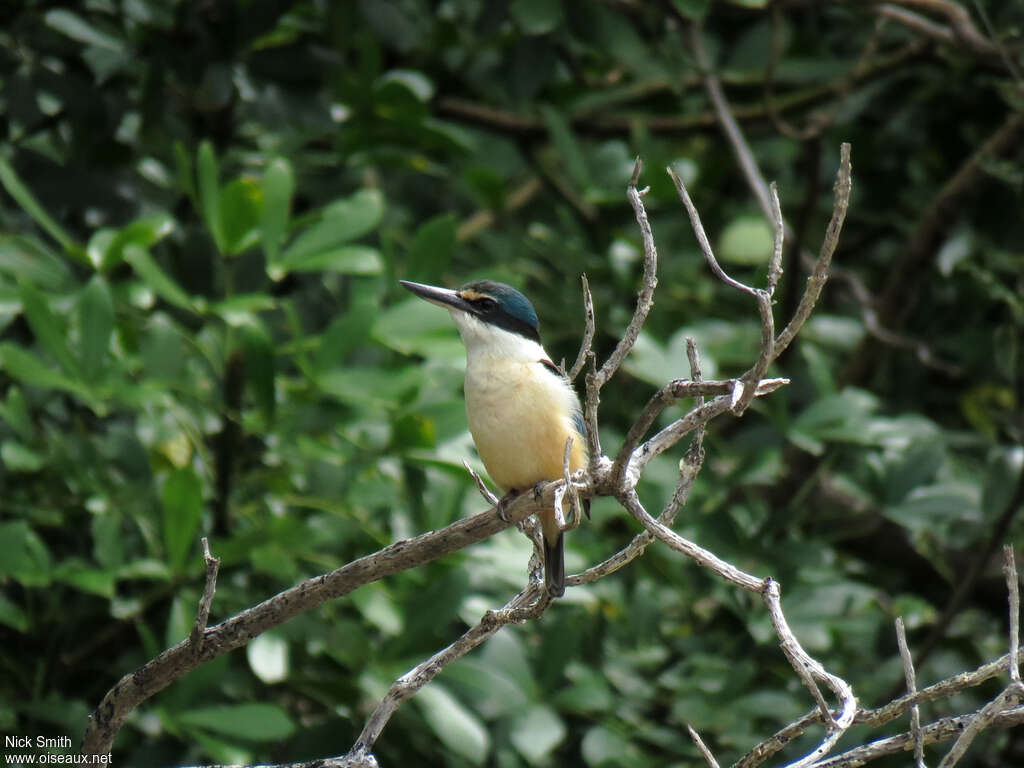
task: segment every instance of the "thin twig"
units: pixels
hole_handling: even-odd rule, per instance
[[[719,764],[694,728],[687,722],[687,729],[691,738],[704,758],[710,768],[719,768]]]
[[[814,750],[803,758],[791,764],[786,768],[806,768],[825,756],[851,726],[857,711],[856,699],[850,686],[842,679],[828,672],[803,649],[790,629],[782,611],[778,582],[772,579],[766,579],[762,594],[784,654],[817,701],[826,729],[825,737]],[[816,684],[817,681],[825,682],[843,705],[837,718],[830,712]]]
[[[200,599],[195,620],[188,641],[191,652],[197,656],[201,653],[203,645],[203,635],[206,631],[211,604],[215,593],[220,559],[212,556],[207,537],[202,537],[201,542],[205,571],[205,581],[204,592]]]
[[[712,271],[719,280],[733,288],[756,297],[756,289],[732,278],[722,269],[715,256],[700,218],[699,213],[691,198],[681,177],[672,167],[668,166],[666,170],[673,182],[690,219],[691,225],[699,246],[704,257]]]
[[[732,394],[739,380],[732,379],[722,383],[729,385],[728,394],[697,406],[685,415],[664,428],[649,439],[636,450],[629,464],[629,473],[641,472],[649,461],[675,445],[680,439],[694,429],[700,428],[716,416],[732,407],[733,401]],[[761,397],[789,384],[791,380],[783,378],[762,379],[754,389],[754,397]],[[683,396],[714,394],[710,392],[704,392],[696,386],[681,388],[687,390]],[[672,382],[669,386],[676,384]]]
[[[591,351],[596,329],[595,314],[588,280],[586,274],[582,274],[581,278],[585,315],[585,325],[584,336],[576,360],[567,374],[570,381],[574,381],[585,365],[587,353]]]
[[[553,501],[555,520],[560,530],[566,530],[578,526],[583,516],[578,490],[573,481],[570,469],[570,460],[574,440],[571,436],[566,439],[563,454],[563,484],[556,490]],[[569,524],[564,518],[563,503],[565,496],[569,497],[572,520]]]
[[[761,594],[765,581],[743,571],[718,557],[713,553],[686,539],[656,520],[646,510],[633,489],[618,496],[619,501],[636,520],[648,531],[671,548],[690,558],[703,568],[711,571],[723,579],[750,592]]]
[[[774,354],[776,359],[790,345],[810,315],[827,281],[832,257],[835,251],[848,208],[852,184],[850,156],[850,144],[844,142],[840,147],[840,162],[834,189],[834,199],[833,212],[818,256],[798,306],[791,320],[775,339]]]
[[[467,472],[473,480],[478,490],[485,501],[490,505],[495,506],[499,504],[500,500],[486,485],[482,478],[470,465],[465,458],[462,463]]]
[[[753,400],[756,386],[774,358],[774,320],[772,310],[772,294],[781,272],[781,258],[784,228],[778,198],[773,189],[769,195],[770,216],[775,232],[775,242],[769,264],[768,290],[756,289],[732,278],[722,268],[715,257],[698,212],[689,195],[684,182],[672,168],[668,166],[667,171],[689,216],[692,228],[705,259],[714,274],[724,283],[735,289],[753,296],[757,301],[761,324],[762,336],[759,357],[750,370],[741,377],[735,390],[731,408],[736,415],[741,415]]]
[[[589,454],[588,471],[592,477],[596,475],[598,467],[603,455],[598,428],[598,410],[600,403],[600,392],[601,386],[598,380],[598,371],[596,365],[596,356],[592,349],[586,352],[586,361],[588,369],[585,380],[584,420]]]
[[[904,623],[901,616],[895,619],[895,625],[899,650],[904,669],[908,694],[912,695],[916,693],[916,677],[912,657],[907,643]],[[923,753],[923,739],[921,731],[919,706],[915,703],[911,708],[911,732],[914,742],[914,757],[917,768],[925,768]]]
[[[550,597],[536,583],[531,583],[499,610],[486,612],[480,621],[454,642],[396,679],[367,721],[347,757],[357,758],[370,752],[387,723],[402,701],[412,696],[433,679],[449,664],[471,651],[509,623],[519,623],[539,617],[551,605]]]
[[[1019,582],[1016,568],[1014,552],[1012,545],[1004,545],[1004,564],[1003,568],[1008,590],[1009,610],[1009,648],[1011,662],[1009,668],[1009,675],[1011,682],[1020,682],[1021,679],[1018,660],[1020,646],[1019,639],[1020,613]]]
[[[641,159],[637,157],[627,191],[627,195],[633,208],[636,220],[640,230],[644,254],[642,284],[633,316],[612,353],[605,361],[597,373],[596,380],[598,388],[602,387],[616,372],[627,355],[631,350],[652,307],[654,291],[657,285],[657,252],[646,211],[641,198],[647,193],[647,189],[638,190],[637,185],[642,167]]]

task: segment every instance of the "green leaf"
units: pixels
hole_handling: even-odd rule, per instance
[[[14,432],[26,442],[32,442],[35,436],[35,431],[24,395],[19,387],[15,385],[8,387],[6,401],[0,405],[0,416]]]
[[[173,148],[179,188],[192,202],[195,207],[199,209],[192,159],[182,142],[178,140],[173,143]]]
[[[209,306],[210,311],[232,326],[239,327],[247,323],[255,322],[255,317],[258,313],[274,309],[277,305],[275,298],[269,295],[260,293],[235,295]]]
[[[92,567],[77,558],[61,561],[53,570],[52,576],[54,580],[68,585],[80,591],[101,596],[109,599],[113,597],[115,592],[115,581],[113,573],[109,571]]]
[[[187,726],[227,736],[255,741],[275,741],[287,738],[294,732],[295,728],[291,720],[283,710],[275,705],[259,703],[217,706],[191,709],[177,715],[177,720]]]
[[[321,373],[341,363],[347,354],[364,342],[377,318],[378,307],[376,294],[368,290],[354,294],[354,305],[343,315],[335,318],[320,337],[313,361],[314,368]]]
[[[20,279],[18,283],[23,312],[37,340],[56,360],[65,373],[78,377],[80,371],[76,361],[68,348],[65,327],[52,312],[44,295],[28,279]]]
[[[286,271],[311,262],[317,256],[337,249],[341,245],[365,234],[377,226],[383,213],[383,197],[378,190],[370,189],[357,192],[349,198],[337,201],[327,206],[323,211],[319,222],[311,226],[296,238],[274,266]]]
[[[95,382],[105,370],[114,326],[114,312],[112,296],[106,282],[101,276],[97,275],[92,278],[80,294],[76,307],[80,332],[79,347],[79,360],[85,380],[89,382]]]
[[[371,335],[388,347],[404,354],[418,354],[434,362],[441,361],[456,363],[465,360],[465,351],[448,313],[420,299],[412,298],[394,305],[378,313]]]
[[[23,183],[13,168],[4,157],[0,155],[0,183],[15,201],[40,227],[63,247],[66,252],[75,253],[78,249],[75,242],[67,232],[46,212],[30,190]]]
[[[195,537],[199,526],[202,508],[202,491],[200,479],[191,467],[184,467],[176,470],[168,477],[164,484],[161,497],[163,510],[163,534],[169,562],[175,570],[180,570],[190,552],[197,544]]]
[[[683,16],[690,19],[697,20],[704,18],[708,11],[710,6],[710,0],[672,0],[673,7]]]
[[[231,181],[220,190],[217,211],[220,218],[220,230],[223,240],[223,252],[230,255],[236,255],[254,246],[259,238],[259,227],[262,219],[263,205],[262,188],[254,179],[243,177]]]
[[[66,288],[71,278],[71,271],[63,260],[55,253],[32,236],[2,236],[0,240],[0,272],[16,278],[24,278],[45,289],[58,290]]]
[[[415,700],[430,728],[446,748],[466,759],[475,765],[481,765],[485,763],[490,750],[490,740],[488,732],[475,714],[465,707],[443,687],[436,681],[421,689]]]
[[[0,346],[0,367],[9,375],[25,384],[45,389],[60,389],[87,401],[92,397],[88,388],[53,369],[48,366],[31,353],[10,342],[2,342]]]
[[[365,589],[361,589],[351,595],[355,606],[367,621],[385,635],[400,636],[404,628],[403,615],[398,609],[388,591],[379,584],[371,584]]]
[[[288,260],[281,265],[288,272],[306,272],[323,271],[347,274],[364,275],[378,274],[384,269],[378,249],[361,245],[348,245],[310,254]]]
[[[264,416],[268,422],[273,419],[276,405],[275,372],[275,347],[268,333],[262,324],[253,323],[241,326],[241,336],[245,362],[245,371],[246,381]]]
[[[261,222],[261,239],[267,263],[276,261],[288,227],[292,197],[294,192],[294,176],[291,164],[286,159],[278,157],[270,161],[264,174],[262,182],[263,204]]]
[[[36,472],[45,465],[45,458],[16,441],[7,440],[0,444],[0,460],[9,472]]]
[[[590,766],[622,766],[635,764],[628,757],[636,750],[626,738],[605,726],[591,727],[585,734],[581,744],[581,751],[584,761]]]
[[[408,260],[407,280],[422,281],[433,278],[445,272],[453,254],[456,242],[456,228],[455,217],[451,214],[443,214],[433,218],[418,228],[411,245]]]
[[[136,245],[132,244],[125,247],[124,257],[126,261],[131,265],[138,276],[159,296],[172,305],[193,312],[197,311],[190,296],[154,261],[148,251]]]
[[[289,667],[289,651],[287,641],[281,636],[275,632],[269,631],[255,637],[246,647],[246,654],[249,665],[255,675],[263,682],[267,684],[274,684],[287,679]]]
[[[519,716],[512,722],[510,736],[513,746],[532,765],[541,764],[565,738],[567,731],[565,724],[555,711],[545,706],[534,706]]]
[[[106,272],[124,261],[124,249],[130,244],[146,250],[168,235],[174,229],[174,220],[168,213],[157,213],[137,219],[118,230],[99,253],[94,253],[92,239],[87,250],[94,265],[102,272]]]
[[[212,144],[208,141],[203,141],[200,145],[197,156],[198,195],[203,219],[219,253],[224,254],[226,250],[225,236],[221,228],[221,218],[219,210],[220,195],[218,185],[219,172],[216,158]]]
[[[509,7],[509,13],[526,35],[540,35],[549,33],[558,27],[563,21],[563,9],[560,0],[515,0]]]
[[[55,9],[47,12],[44,18],[47,25],[78,42],[110,51],[120,53],[124,51],[124,45],[123,41],[98,29],[77,15],[69,11],[61,9]]]
[[[540,110],[550,138],[558,155],[564,163],[572,180],[578,188],[585,188],[589,183],[589,174],[583,153],[568,121],[558,109],[549,105],[541,105]]]
[[[4,595],[0,593],[0,623],[20,632],[27,632],[30,627],[30,621],[27,615],[19,606],[12,602]]]
[[[417,98],[420,102],[427,103],[433,97],[435,89],[431,81],[423,72],[413,70],[393,69],[383,74],[376,82],[377,87],[390,83],[398,83]]]
[[[771,227],[763,217],[755,216],[743,216],[735,219],[728,224],[722,234],[718,245],[717,256],[723,262],[745,265],[755,265],[766,264],[772,252],[773,236]]]
[[[825,443],[830,441],[868,444],[873,441],[867,434],[866,425],[871,415],[877,408],[877,400],[868,393],[852,389],[846,389],[839,393],[820,399],[800,413],[792,423],[788,436],[796,445],[816,455],[823,452]]]
[[[32,528],[23,520],[0,523],[0,578],[11,577],[26,587],[36,587],[45,586],[50,583],[51,560],[50,555],[45,545]]]

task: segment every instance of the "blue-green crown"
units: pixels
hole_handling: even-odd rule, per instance
[[[459,289],[459,294],[473,304],[476,314],[484,321],[539,342],[539,323],[537,315],[530,301],[516,289],[506,284],[489,280],[480,280],[466,284]],[[474,295],[480,297],[473,300]]]

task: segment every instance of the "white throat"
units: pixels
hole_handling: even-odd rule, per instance
[[[548,357],[542,346],[537,342],[499,327],[482,322],[474,316],[463,311],[451,310],[450,312],[467,351],[467,363],[470,367],[477,361],[493,358],[511,362],[537,362]]]

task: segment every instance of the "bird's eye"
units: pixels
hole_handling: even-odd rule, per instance
[[[477,300],[476,305],[483,311],[488,312],[497,307],[497,303],[494,299],[485,296]]]

